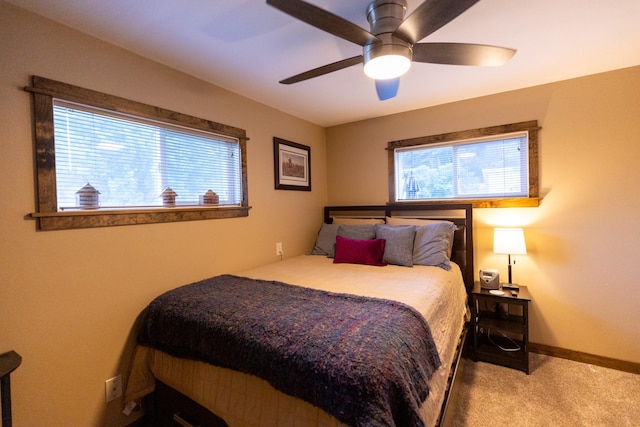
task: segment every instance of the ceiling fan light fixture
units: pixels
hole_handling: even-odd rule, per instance
[[[382,39],[382,43],[377,43],[365,46],[363,50],[364,64],[364,71],[367,76],[376,80],[386,80],[400,77],[410,69],[412,60],[412,50],[410,45],[406,42],[397,39],[387,34],[377,36]]]
[[[386,54],[370,59],[364,66],[364,72],[369,77],[376,80],[385,80],[399,77],[406,73],[410,69],[411,61],[407,56],[396,54]]]

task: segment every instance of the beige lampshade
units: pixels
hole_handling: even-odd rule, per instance
[[[527,253],[523,229],[521,228],[494,228],[494,253],[498,254],[519,255],[526,255]]]

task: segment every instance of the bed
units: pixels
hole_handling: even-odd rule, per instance
[[[473,285],[472,209],[470,205],[389,205],[375,206],[325,206],[325,219],[310,253],[231,275],[222,275],[175,289],[156,298],[145,310],[125,392],[125,402],[140,402],[143,397],[155,425],[278,426],[414,425],[445,425],[468,320],[468,293]],[[211,319],[224,319],[220,325],[208,326]]]

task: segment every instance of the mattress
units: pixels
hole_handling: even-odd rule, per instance
[[[467,310],[467,297],[460,270],[454,263],[450,272],[438,267],[422,266],[406,267],[391,265],[380,267],[356,264],[334,264],[331,259],[321,256],[299,256],[290,259],[241,272],[236,275],[257,279],[274,280],[321,290],[395,300],[410,305],[421,313],[429,324],[442,364],[429,381],[431,392],[419,410],[426,426],[433,426],[437,421],[447,385],[449,370]],[[197,402],[225,420],[229,426],[342,426],[340,422],[322,410],[306,402],[275,390],[270,384],[260,378],[196,361],[174,357],[161,351],[137,345],[125,394],[125,402],[134,401],[153,391],[157,379]]]

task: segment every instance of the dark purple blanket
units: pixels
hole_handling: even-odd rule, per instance
[[[420,314],[412,308],[399,302],[315,290],[273,281],[256,280],[229,275],[223,275],[178,288],[156,298],[147,308],[139,342],[176,356],[198,360],[261,377],[283,392],[307,401],[323,409],[344,423],[355,426],[423,426],[417,411],[429,393],[428,380],[441,363],[428,324]]]

